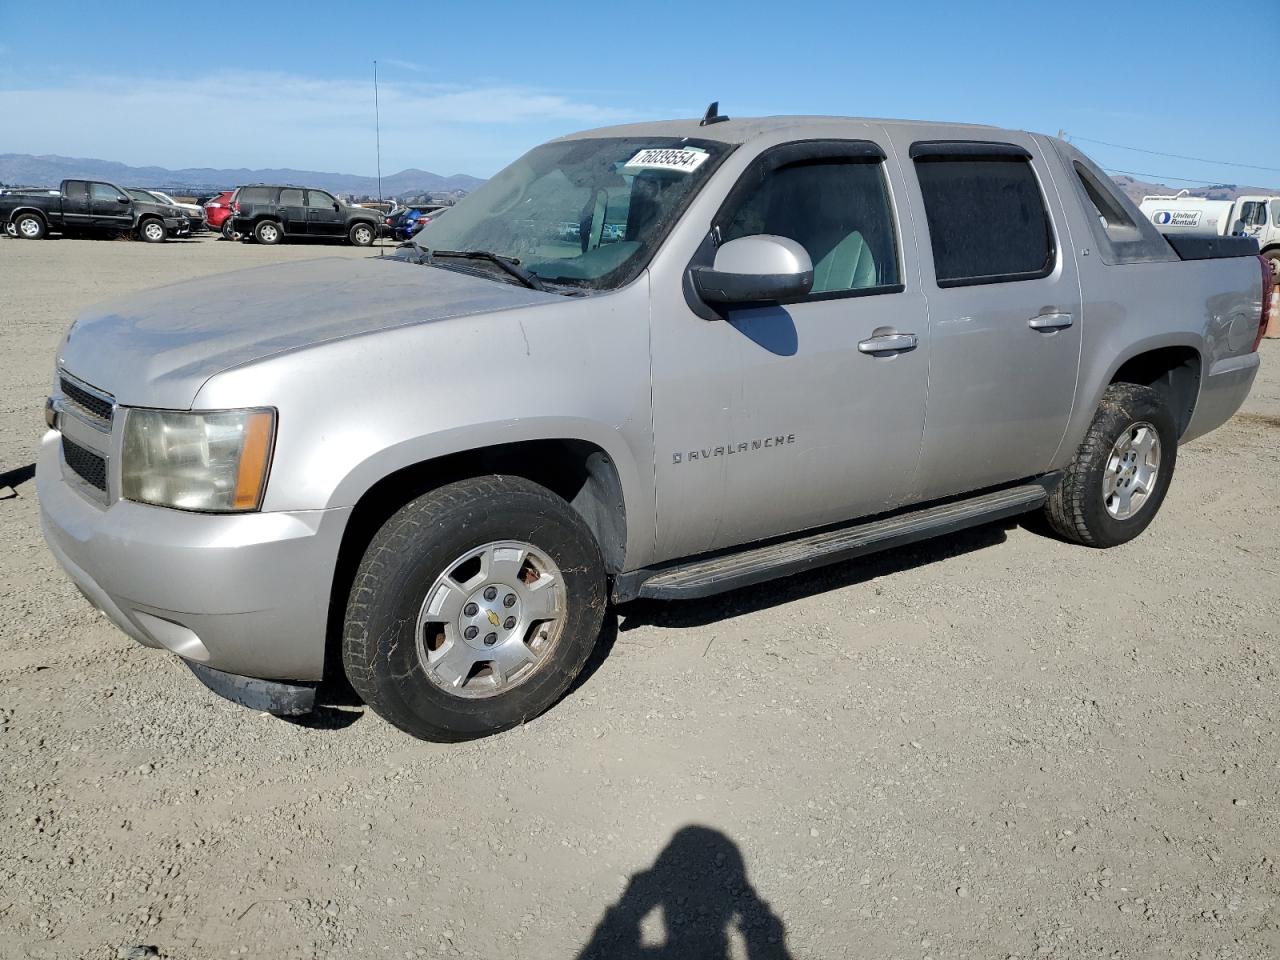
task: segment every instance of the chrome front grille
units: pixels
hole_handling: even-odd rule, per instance
[[[85,482],[103,493],[107,492],[107,462],[105,458],[69,439],[64,435],[62,439],[62,449],[64,460],[68,468]]]
[[[110,431],[113,419],[115,404],[112,396],[62,374],[59,378],[59,387],[64,399],[64,410],[103,430]]]

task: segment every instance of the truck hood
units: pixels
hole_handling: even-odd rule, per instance
[[[206,380],[224,370],[288,351],[401,326],[431,322],[561,300],[561,296],[416,263],[397,257],[327,258],[250,269],[166,286],[89,308],[74,322],[58,352],[58,365],[77,378],[114,395],[120,404],[187,409]]]

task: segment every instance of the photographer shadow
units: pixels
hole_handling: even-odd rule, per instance
[[[619,900],[607,910],[577,960],[729,960],[730,956],[758,960],[790,960],[782,922],[749,882],[740,850],[725,834],[704,826],[687,826],[678,831],[648,870],[633,875]],[[731,941],[737,939],[742,949],[731,949]]]

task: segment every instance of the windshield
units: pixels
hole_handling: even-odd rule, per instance
[[[130,189],[127,191],[134,200],[150,203],[157,203],[157,198],[146,191],[138,189]]]
[[[604,138],[552,142],[533,149],[449,210],[449,216],[433,218],[413,239],[421,247],[435,251],[483,251],[514,259],[541,280],[597,289],[614,289],[630,281],[643,269],[676,220],[731,147],[722,143],[675,138]]]
[[[156,191],[157,192],[152,192],[154,197],[165,203],[172,205],[176,205],[176,203],[170,196],[165,193]]]

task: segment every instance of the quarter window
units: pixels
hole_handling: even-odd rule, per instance
[[[791,163],[768,171],[721,223],[720,242],[758,234],[782,235],[803,245],[814,264],[814,282],[810,296],[827,295],[898,287],[900,282],[896,240],[889,199],[881,162],[868,159],[827,159]]]
[[[945,287],[1023,280],[1047,276],[1055,260],[1052,230],[1039,185],[1027,159],[1006,155],[980,156],[918,156],[915,165],[923,197],[938,286]]]

